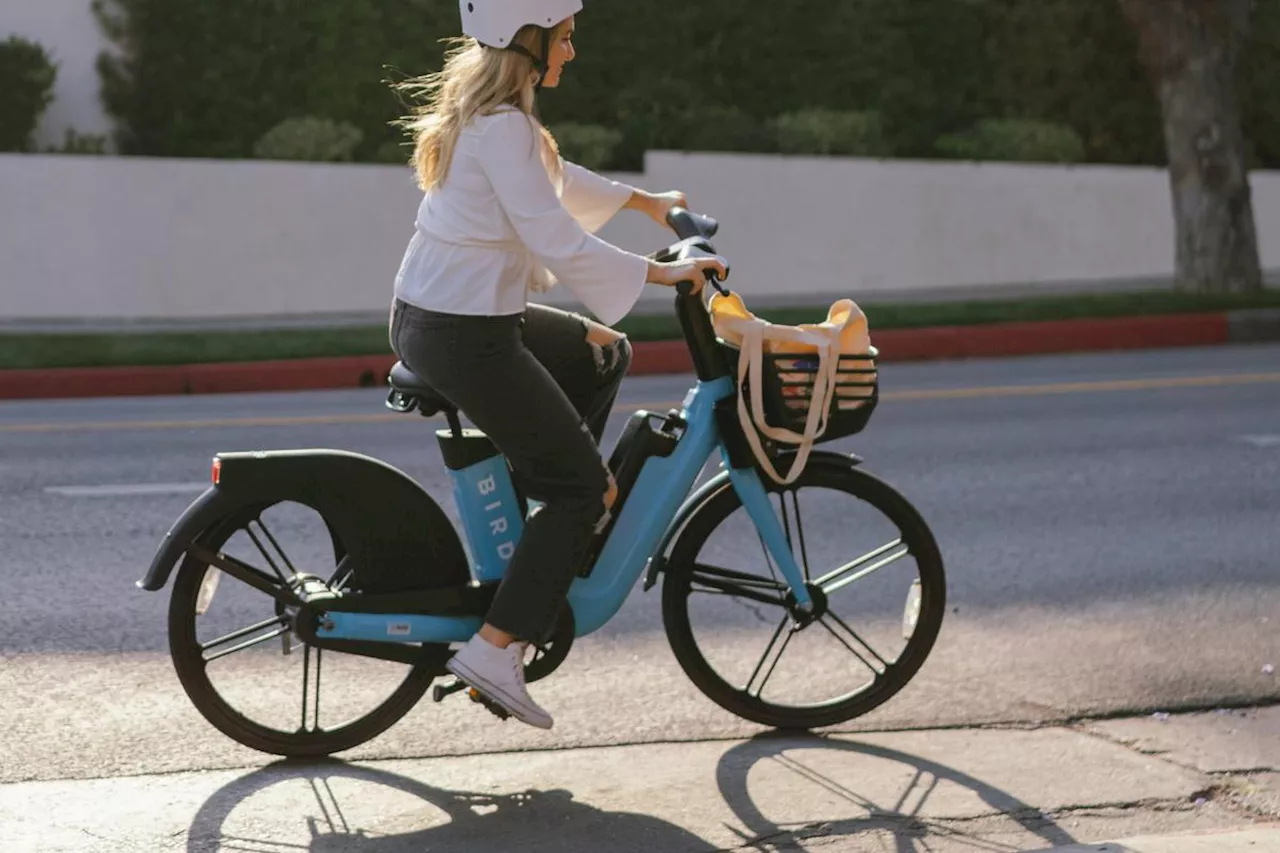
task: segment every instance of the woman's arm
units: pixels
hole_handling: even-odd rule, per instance
[[[563,161],[564,179],[561,200],[566,209],[588,231],[594,233],[606,223],[621,209],[636,210],[645,214],[664,227],[666,214],[674,206],[688,207],[685,193],[675,192],[654,193],[606,178],[569,161]]]
[[[678,191],[672,191],[661,193],[651,193],[637,188],[633,188],[632,196],[622,207],[639,211],[647,215],[660,225],[667,227],[666,218],[667,214],[672,207],[676,206],[688,208],[688,203],[685,194]]]

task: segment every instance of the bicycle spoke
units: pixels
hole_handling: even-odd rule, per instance
[[[262,542],[251,528],[251,520],[243,529],[276,575],[278,579],[283,585],[287,586],[289,582],[280,568],[264,546]],[[260,517],[256,519],[259,526],[274,544],[275,540],[266,529]],[[287,565],[288,560],[284,558]]]
[[[740,585],[744,586],[783,591],[787,589],[786,584],[778,580],[698,562],[693,565],[693,580],[699,580],[701,576],[709,576],[722,580],[732,581]]]
[[[752,674],[744,686],[745,691],[754,698],[758,698],[761,694],[767,681],[776,667],[791,637],[795,633],[794,630],[787,630],[791,621],[789,616],[782,619],[770,640],[761,658]],[[773,659],[758,686],[753,689],[752,686],[760,672],[772,655]],[[772,651],[785,630],[785,637],[775,656]]]
[[[309,684],[311,653],[312,648],[308,643],[304,647],[302,686],[301,721],[299,731],[304,732],[310,731],[307,725],[307,712],[309,696]]]
[[[231,648],[213,654],[203,659],[205,664],[237,652],[242,651],[273,639],[280,636],[289,630],[287,626],[281,624],[276,630],[240,644]]]
[[[317,731],[321,730],[320,716],[320,704],[321,686],[322,662],[323,648],[316,648],[315,653],[316,657],[315,668],[315,683],[313,701],[313,714],[314,726],[313,731]]]
[[[800,511],[798,500],[798,489],[791,492],[795,509],[795,524],[801,553],[803,576],[806,582],[811,581],[811,576]]]
[[[274,625],[282,624],[282,619],[278,616],[264,620],[254,625],[248,626],[209,642],[200,644],[201,651],[207,651],[221,645],[241,638],[258,631],[264,630]]]
[[[829,612],[819,618],[818,622],[839,642],[878,676],[883,675],[891,665],[865,641],[843,620],[833,612]],[[882,668],[878,668],[864,657],[861,653],[850,644],[849,640],[834,629],[828,621],[828,617],[832,620],[851,638],[861,646],[880,663]]]
[[[815,584],[828,594],[865,577],[909,554],[911,549],[905,547],[901,550],[859,571],[855,571],[868,562],[903,544],[899,538],[820,577]]]
[[[320,722],[320,699],[323,649],[304,643],[303,673],[302,682],[302,711],[300,732],[311,733],[323,731]],[[311,704],[311,717],[312,725],[308,726],[308,704],[309,700]],[[313,667],[311,661],[311,655],[314,648],[315,662]],[[312,671],[314,671],[314,687],[310,686]]]
[[[285,584],[281,584],[279,577],[273,577],[234,557],[221,552],[214,553],[193,542],[186,550],[189,555],[203,562],[206,566],[213,567],[251,587],[260,591],[278,601],[282,601],[287,604],[296,603],[296,598]]]
[[[690,592],[718,593],[785,608],[785,587],[775,581],[734,571],[701,564],[697,564],[695,571],[691,573],[690,584]],[[702,589],[693,585],[700,584]]]
[[[789,516],[786,504],[786,493],[781,491],[778,495],[779,499],[779,506],[783,527],[785,537],[789,547],[794,551],[794,546],[792,542],[792,537]]]
[[[340,561],[336,567],[334,573],[326,583],[332,590],[342,590],[354,575],[354,568],[347,566],[351,561],[350,555],[345,555]]]
[[[259,515],[257,521],[259,526],[292,574],[297,574],[297,570],[287,556],[283,549],[267,527]]]

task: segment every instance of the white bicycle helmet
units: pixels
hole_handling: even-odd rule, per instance
[[[521,27],[532,24],[548,29],[580,11],[583,6],[582,0],[459,0],[463,34],[472,37],[481,44],[494,48],[505,49],[510,48],[512,39]]]

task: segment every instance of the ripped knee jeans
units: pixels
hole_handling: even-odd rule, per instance
[[[597,526],[608,515],[605,500],[612,481],[598,447],[620,385],[631,361],[631,347],[625,337],[604,346],[587,341],[588,323],[579,315],[531,304],[524,314],[491,317],[432,313],[397,300],[393,308],[390,327],[391,346],[397,356],[490,437],[511,464],[514,479],[524,495],[544,505],[530,517],[485,621],[523,641],[539,641],[552,630],[565,596],[588,549]]]

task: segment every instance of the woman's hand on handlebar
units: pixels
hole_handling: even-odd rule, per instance
[[[690,259],[664,263],[649,260],[648,282],[671,287],[682,281],[692,281],[694,294],[700,292],[709,271],[722,281],[728,277],[727,265],[721,257],[690,258]]]
[[[665,228],[669,227],[666,218],[670,210],[674,207],[688,208],[687,196],[682,192],[674,191],[659,193],[651,193],[637,189],[633,194],[631,199],[625,206],[640,210],[661,226]]]

